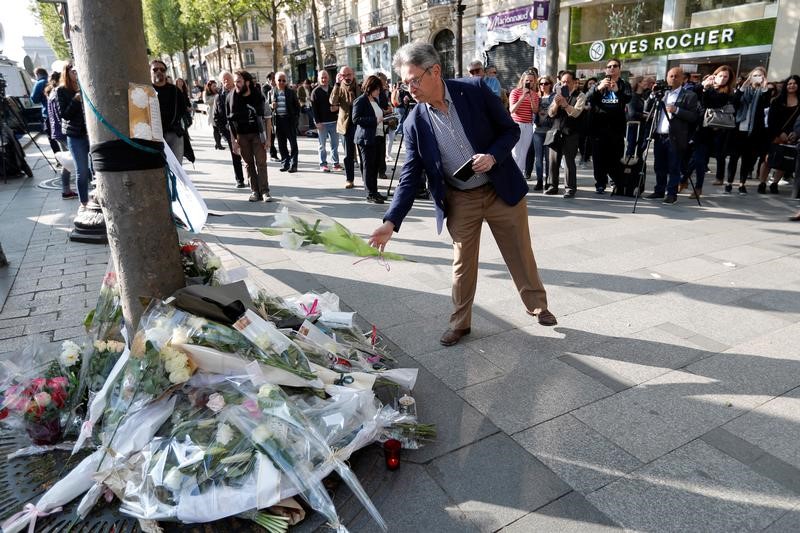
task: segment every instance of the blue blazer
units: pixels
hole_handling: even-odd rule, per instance
[[[378,123],[374,110],[368,97],[365,93],[353,100],[351,115],[351,121],[356,127],[354,137],[354,143],[357,145],[371,145],[376,143],[376,135]]]
[[[523,199],[529,190],[526,181],[510,154],[520,136],[520,130],[498,98],[479,77],[445,81],[460,120],[475,153],[491,154],[497,162],[487,174],[498,196],[509,205],[513,206]],[[384,217],[384,221],[392,221],[397,232],[403,220],[410,210],[423,179],[423,174],[427,176],[428,187],[435,204],[437,233],[441,233],[444,219],[447,215],[446,189],[440,153],[431,122],[427,105],[418,103],[409,113],[404,122],[404,139],[406,146],[406,158],[392,202]]]

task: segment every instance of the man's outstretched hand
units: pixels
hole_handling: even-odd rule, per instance
[[[371,246],[383,251],[388,241],[392,238],[393,232],[395,226],[393,222],[389,221],[386,221],[371,234],[368,241]]]

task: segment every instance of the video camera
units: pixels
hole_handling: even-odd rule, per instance
[[[654,85],[651,91],[652,96],[657,99],[661,99],[669,88],[668,84],[667,84],[666,80],[657,80]]]

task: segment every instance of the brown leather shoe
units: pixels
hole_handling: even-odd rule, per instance
[[[458,343],[463,336],[467,335],[471,332],[471,328],[464,329],[449,329],[444,333],[440,339],[440,343],[444,346],[452,346]]]
[[[545,326],[553,326],[557,325],[557,319],[549,310],[545,309],[540,311],[536,314],[539,324]]]

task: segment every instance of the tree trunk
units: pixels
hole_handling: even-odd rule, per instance
[[[314,47],[316,59],[316,74],[315,79],[318,81],[319,74],[323,68],[323,62],[319,26],[318,15],[316,7],[316,0],[310,0],[310,7],[312,14],[312,26],[314,34]]]
[[[403,0],[395,0],[395,8],[398,31],[399,46],[403,46],[406,42],[405,29],[404,31],[403,8]]]
[[[542,72],[548,72],[555,76],[559,69],[558,65],[559,47],[558,43],[560,8],[560,0],[550,0],[549,5],[547,37],[547,52],[546,69]]]
[[[275,5],[275,1],[272,4],[273,11],[271,19],[271,24],[273,47],[273,64],[272,71],[279,71],[278,62],[278,42],[277,35],[278,29],[277,12],[277,8]]]
[[[217,22],[215,25],[216,45],[217,49],[218,71],[220,72],[224,70],[222,58],[221,47],[221,25]]]
[[[183,35],[182,42],[182,51],[184,67],[185,77],[184,81],[189,87],[193,86],[193,77],[189,55],[189,45],[187,37]]]
[[[149,297],[166,298],[185,284],[179,251],[177,232],[172,219],[163,168],[143,171],[97,172],[98,191],[97,197],[103,207],[112,259],[115,265],[120,288],[123,313],[130,332],[135,331],[143,310],[140,298]],[[124,133],[128,133],[128,82],[150,84],[142,19],[141,0],[68,0],[73,25],[72,40],[76,63],[81,79],[89,138],[93,144],[114,140],[116,136],[99,122],[86,101],[90,99],[108,122]]]
[[[235,19],[231,19],[230,22],[237,54],[239,61],[239,69],[243,68],[244,63],[241,51],[239,34]]]

